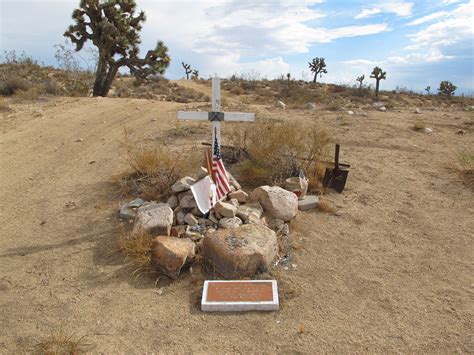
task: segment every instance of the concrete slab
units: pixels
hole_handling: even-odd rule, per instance
[[[202,311],[239,312],[242,311],[275,311],[279,309],[278,289],[276,280],[209,280],[204,282],[203,294],[201,304]]]
[[[299,210],[304,211],[312,209],[318,208],[319,204],[319,197],[314,195],[307,195],[303,200],[299,200],[298,202],[298,206]]]

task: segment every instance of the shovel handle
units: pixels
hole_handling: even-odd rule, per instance
[[[335,151],[335,170],[338,171],[339,169],[339,159],[340,145],[338,144],[336,144]]]

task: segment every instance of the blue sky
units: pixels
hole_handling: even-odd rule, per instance
[[[157,40],[163,40],[168,47],[173,62],[164,76],[173,79],[183,77],[182,60],[199,70],[202,76],[242,74],[271,78],[290,72],[294,78],[310,80],[311,75],[306,63],[314,57],[326,57],[328,74],[320,80],[324,82],[355,84],[356,76],[363,74],[368,78],[373,67],[377,65],[387,71],[387,80],[381,83],[383,89],[392,89],[398,86],[420,91],[428,85],[435,89],[441,80],[449,80],[458,86],[458,93],[472,94],[474,90],[474,1],[444,0],[411,1],[405,0],[371,1],[334,1],[284,0],[251,1],[245,0],[167,1],[137,0],[139,8],[146,12],[147,19],[142,32],[142,51],[152,48]],[[70,17],[72,11],[79,1],[60,0],[0,0],[0,20],[1,24],[0,51],[9,50],[24,51],[46,64],[55,65],[54,44],[63,43],[62,33],[72,21]],[[33,24],[39,20],[39,27]]]

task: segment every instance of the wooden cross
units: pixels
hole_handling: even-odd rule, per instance
[[[201,112],[197,111],[193,112],[179,111],[177,113],[177,118],[183,120],[209,120],[212,124],[212,138],[211,145],[213,148],[216,137],[219,148],[221,143],[220,126],[220,121],[230,121],[251,122],[255,121],[255,113],[227,112],[221,112],[220,85],[220,79],[216,77],[212,79],[212,112]]]

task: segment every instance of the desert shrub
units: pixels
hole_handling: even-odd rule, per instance
[[[421,131],[425,129],[426,127],[425,123],[423,121],[419,120],[417,120],[414,124],[413,129],[416,131]]]
[[[73,334],[69,334],[61,328],[57,331],[51,331],[50,335],[42,341],[35,345],[34,353],[43,354],[78,354],[84,352],[85,348],[88,344],[84,343],[85,336],[77,337]]]
[[[9,96],[13,95],[19,91],[23,90],[27,90],[29,86],[28,82],[26,80],[19,78],[12,77],[5,80],[0,83],[0,94],[4,96]]]
[[[460,173],[466,186],[474,188],[474,151],[469,151],[465,150],[458,154],[458,159],[460,166]]]
[[[44,84],[44,90],[47,94],[54,95],[58,95],[61,93],[61,89],[59,85],[56,81],[49,79],[50,80],[46,80]]]
[[[241,124],[235,127],[230,134],[230,142],[245,153],[241,156],[246,157],[233,167],[238,178],[242,183],[253,186],[264,184],[281,184],[287,178],[296,174],[302,169],[308,174],[316,168],[316,163],[327,155],[327,148],[330,138],[327,132],[317,127],[303,128],[296,124],[284,122],[273,122],[269,120],[264,120],[253,124],[245,125]]]
[[[140,197],[146,200],[163,200],[169,197],[171,185],[180,178],[198,169],[200,161],[192,154],[187,155],[182,152],[178,153],[170,150],[162,145],[146,145],[143,140],[132,140],[130,137],[131,132],[126,130],[123,144],[126,151],[126,159],[129,165],[129,169],[123,173],[115,177],[114,179],[118,186],[120,194],[124,196],[131,196]]]
[[[139,267],[146,267],[150,265],[151,258],[152,240],[151,235],[147,232],[141,231],[134,233],[127,233],[126,231],[122,230],[117,239],[117,244],[119,251],[123,253],[127,259]]]

